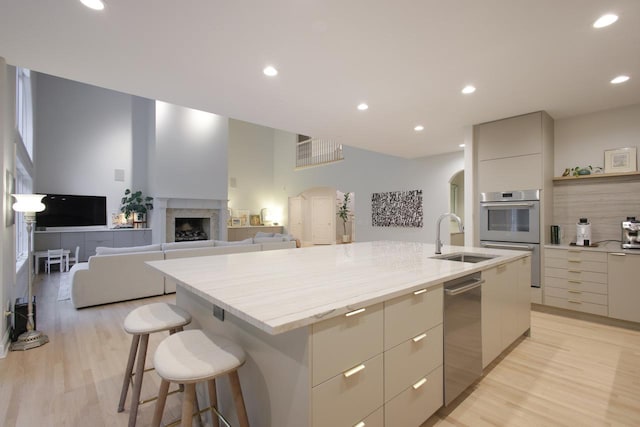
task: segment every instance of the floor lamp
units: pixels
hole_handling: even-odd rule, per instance
[[[26,350],[44,345],[49,341],[48,336],[39,331],[35,330],[33,318],[33,301],[32,286],[33,282],[32,271],[33,267],[32,250],[32,237],[33,225],[35,222],[35,213],[43,211],[45,207],[41,200],[46,195],[36,194],[11,194],[17,200],[13,205],[13,210],[17,212],[23,212],[28,234],[28,305],[27,331],[18,336],[17,342],[12,343],[11,350]]]

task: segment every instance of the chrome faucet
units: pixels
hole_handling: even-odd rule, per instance
[[[458,224],[459,229],[460,233],[464,231],[461,219],[457,215],[453,213],[445,213],[440,215],[437,221],[436,229],[435,254],[441,254],[441,251],[443,243],[440,239],[440,234],[441,222],[444,218],[449,217],[453,218]]]

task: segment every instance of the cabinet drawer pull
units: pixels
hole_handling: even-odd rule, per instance
[[[581,301],[573,300],[568,300],[569,303],[579,304],[583,303]]]
[[[366,424],[362,421],[360,422],[353,426],[356,427],[365,427]]]
[[[343,374],[345,378],[348,378],[353,375],[365,369],[365,365],[363,364],[361,364],[347,371]]]
[[[414,292],[412,293],[415,295],[419,295],[424,293],[428,291],[427,290],[426,287],[425,289],[421,289]]]
[[[578,273],[578,274],[582,272],[581,270],[575,270],[569,269],[568,272],[573,273]]]
[[[428,335],[425,333],[423,333],[417,336],[412,339],[414,343],[416,343],[420,341],[426,337]]]
[[[573,283],[580,284],[583,282],[580,280],[568,280],[568,282]]]
[[[569,293],[581,294],[582,293],[581,291],[573,290],[568,290]]]
[[[626,256],[626,254],[624,253],[610,253],[610,255],[617,256]]]
[[[577,259],[568,259],[568,262],[575,263],[581,263],[581,260]]]
[[[361,308],[347,313],[344,315],[347,317],[353,316],[359,314],[363,312],[365,312],[366,309],[365,308]]]
[[[416,390],[420,388],[422,386],[427,382],[427,379],[428,378],[424,377],[412,386],[414,390]]]
[[[577,254],[581,253],[581,250],[574,249],[570,249],[569,248],[568,253],[577,253]]]

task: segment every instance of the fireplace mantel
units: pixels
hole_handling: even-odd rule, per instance
[[[215,239],[226,240],[227,236],[226,228],[227,218],[227,200],[203,199],[169,198],[155,197],[153,216],[156,220],[154,222],[154,229],[159,231],[153,234],[158,235],[157,243],[166,243],[175,241],[175,217],[187,218],[191,217],[196,218],[200,218],[205,217],[210,218],[211,228],[209,233],[210,239]]]

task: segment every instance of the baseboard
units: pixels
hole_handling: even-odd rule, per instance
[[[2,359],[6,357],[10,347],[11,342],[10,337],[10,328],[7,328],[0,344],[0,359]]]

